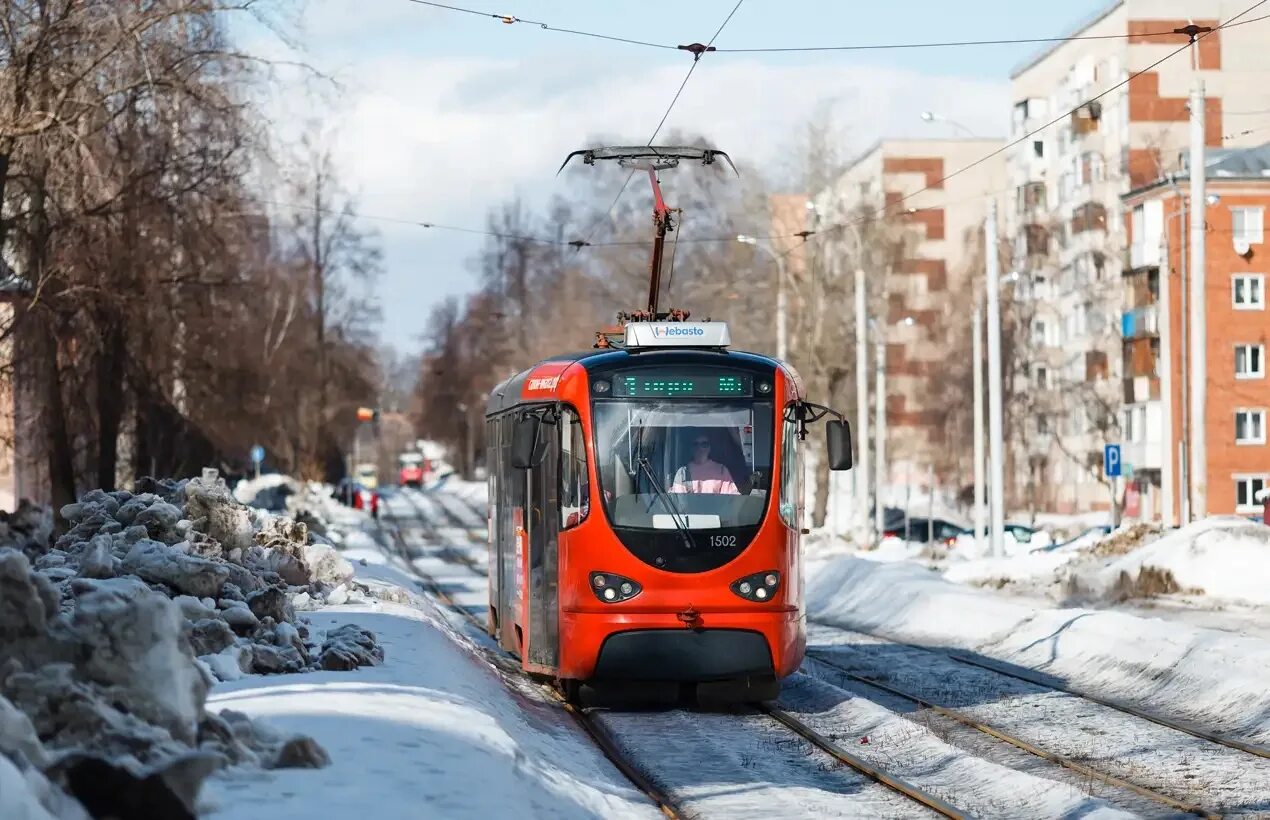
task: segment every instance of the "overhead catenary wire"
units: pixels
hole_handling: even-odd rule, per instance
[[[693,60],[684,78],[653,132],[645,144],[650,146],[660,132],[677,103],[700,61],[702,54],[714,50],[713,44],[745,1],[738,0],[733,8],[717,29],[704,48],[691,50],[693,54]],[[575,246],[579,248],[583,245],[589,245],[602,223],[610,217],[634,176],[636,170],[631,170],[604,214],[595,221],[580,244]]]
[[[978,166],[1077,114],[1082,109],[1131,83],[1134,79],[1154,69],[1168,60],[1197,45],[1198,41],[1223,29],[1235,26],[1236,22],[1270,0],[1259,0],[1253,5],[1219,25],[1196,35],[1186,44],[1170,52],[1143,68],[1131,73],[1123,79],[1034,129],[946,175],[927,183],[922,187],[897,199],[877,210],[860,218],[833,225],[817,233],[816,238],[887,215],[889,211],[923,193],[942,186],[946,182]],[[1270,14],[1243,22],[1250,23],[1270,18]]]
[[[1117,34],[1060,36],[913,42],[839,44],[818,46],[765,46],[711,49],[717,54],[789,53],[838,52],[927,49],[1005,45],[1018,45],[1160,37],[1187,36],[1183,29],[1164,30]],[[554,25],[545,22],[427,0],[407,0],[414,4],[482,17],[510,25],[521,23],[547,31],[621,43],[660,50],[683,50],[684,46],[625,37]],[[1256,21],[1250,20],[1225,26],[1230,27]]]
[[[884,216],[898,205],[932,189],[1064,120],[1082,108],[1125,86],[1137,76],[1149,71],[1193,45],[1188,43],[1046,123],[967,165],[962,167],[914,192],[859,218],[825,226],[810,238],[818,239],[831,233]],[[317,209],[308,205],[258,199],[259,204],[297,211],[321,211],[329,214],[394,224],[410,225],[427,229],[454,232],[549,245],[569,245],[577,249],[584,247],[610,247],[647,244],[643,241],[592,242],[588,239],[563,242],[557,239],[539,236],[514,234],[416,219],[368,214],[342,209]],[[1197,35],[1196,42],[1216,31],[1270,19],[1270,14],[1245,20],[1240,19],[1270,0],[1262,0],[1211,30]],[[694,59],[693,63],[650,139],[650,144],[664,125],[700,59]],[[500,19],[504,16],[423,0],[408,0],[419,4]],[[689,244],[728,242],[735,240],[735,235],[715,237],[701,237],[679,240]],[[906,215],[945,208],[965,199],[921,208],[910,208],[897,212]],[[711,45],[739,8],[743,0],[739,1],[711,39]],[[602,220],[609,215],[629,183],[633,172],[627,178]],[[1264,130],[1258,127],[1222,136],[1228,139]],[[764,239],[791,239],[796,235],[774,234],[760,237]],[[1264,111],[1230,112],[1226,114],[1250,115],[1270,112],[1268,108]],[[791,253],[803,245],[795,242],[783,255]],[[538,22],[513,18],[512,22],[524,22],[544,26]],[[978,194],[964,199],[980,198]],[[1177,32],[1159,32],[1159,34],[1173,34]]]

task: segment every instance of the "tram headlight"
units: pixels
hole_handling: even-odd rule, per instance
[[[763,381],[759,381],[756,386],[759,393],[765,395],[771,392],[772,388],[771,382]]]
[[[638,595],[642,590],[641,585],[635,581],[612,573],[599,571],[590,573],[590,585],[597,598],[605,603],[619,603],[630,599]]]
[[[750,601],[763,602],[773,599],[779,587],[780,581],[780,573],[774,569],[745,576],[733,582],[730,587],[735,594]]]

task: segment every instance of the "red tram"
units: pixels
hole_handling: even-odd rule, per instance
[[[546,360],[494,388],[487,405],[490,571],[489,632],[531,672],[559,679],[567,695],[575,699],[582,681],[667,682],[732,699],[759,700],[775,697],[780,681],[800,666],[806,641],[800,542],[802,451],[806,425],[831,412],[827,434],[831,469],[851,467],[849,428],[837,413],[807,402],[801,381],[789,365],[763,356],[729,350],[728,326],[717,322],[628,322],[623,345]]]

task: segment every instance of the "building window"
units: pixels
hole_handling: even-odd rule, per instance
[[[1262,409],[1240,409],[1235,412],[1236,423],[1235,427],[1236,444],[1266,444],[1266,432],[1265,421],[1266,411]]]
[[[1043,140],[1034,140],[1032,144],[1033,150],[1035,157],[1040,158],[1044,158],[1044,144]]]
[[[1033,344],[1037,346],[1044,346],[1046,343],[1046,325],[1044,321],[1040,320],[1034,320],[1032,328],[1032,332]]]
[[[1232,277],[1232,295],[1233,307],[1238,310],[1261,310],[1265,308],[1264,274],[1237,274]]]
[[[1258,344],[1241,344],[1235,346],[1235,376],[1240,379],[1265,378],[1265,356],[1264,345]]]
[[[1047,389],[1050,387],[1049,372],[1047,368],[1043,366],[1037,366],[1034,371],[1034,382],[1036,387],[1043,389]]]
[[[1243,241],[1249,244],[1261,244],[1263,240],[1264,210],[1262,207],[1253,207],[1237,208],[1231,207],[1233,238],[1235,242]]]
[[[1260,504],[1256,497],[1267,487],[1267,476],[1262,475],[1254,476],[1235,476],[1236,492],[1236,512],[1255,512]]]

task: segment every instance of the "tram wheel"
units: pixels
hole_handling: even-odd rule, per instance
[[[561,691],[566,703],[575,706],[581,706],[581,696],[582,682],[576,679],[562,679],[560,682]]]

